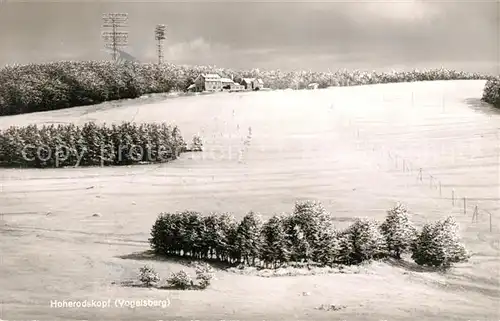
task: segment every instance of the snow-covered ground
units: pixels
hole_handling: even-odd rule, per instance
[[[442,320],[492,320],[498,318],[498,290],[499,167],[498,130],[500,118],[496,111],[480,102],[484,81],[437,81],[427,82],[332,88],[323,90],[224,93],[204,96],[169,98],[164,101],[143,99],[0,118],[0,128],[16,125],[96,121],[108,123],[126,121],[146,122],[161,121],[178,124],[187,141],[194,134],[200,134],[206,143],[204,153],[185,154],[178,160],[168,164],[110,168],[94,168],[1,170],[0,216],[0,286],[1,318],[9,320],[100,320],[261,319],[331,319],[332,315],[349,320],[409,319]],[[220,272],[213,288],[203,292],[164,292],[111,285],[134,275],[143,262],[122,259],[117,257],[148,249],[149,230],[157,215],[163,211],[194,210],[203,212],[228,211],[240,217],[251,209],[266,216],[291,210],[296,199],[313,199],[321,201],[343,226],[359,215],[383,219],[386,210],[399,200],[409,207],[417,224],[454,214],[461,225],[466,246],[474,253],[472,260],[455,268],[446,276],[415,272],[380,264],[373,266],[374,275],[337,275],[266,279]],[[168,296],[172,304],[166,309],[59,309],[50,307],[50,300],[159,298]],[[154,262],[155,268],[165,276],[182,266],[176,263]],[[315,307],[329,303],[348,306],[345,310],[334,312],[316,311]],[[476,204],[480,211],[478,222],[472,224],[472,215]],[[299,296],[304,291],[312,292],[309,297]],[[417,178],[422,167],[422,182]],[[463,197],[467,197],[464,215]]]

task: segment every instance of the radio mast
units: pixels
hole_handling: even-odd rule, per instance
[[[105,47],[112,50],[112,59],[115,63],[117,60],[117,50],[121,47],[125,47],[128,43],[128,31],[124,30],[120,31],[121,28],[127,27],[128,17],[128,13],[107,13],[102,15],[103,23],[102,28],[106,31],[102,31],[102,37],[105,42]]]
[[[164,56],[163,55],[163,45],[164,41],[166,38],[165,33],[166,29],[166,25],[160,24],[156,26],[155,31],[155,39],[157,42],[157,44],[158,64],[162,64]]]

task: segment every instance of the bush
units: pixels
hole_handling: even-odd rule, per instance
[[[386,242],[388,251],[391,256],[397,259],[401,259],[401,255],[409,250],[410,246],[414,241],[416,236],[416,230],[409,220],[409,215],[407,210],[403,205],[399,204],[387,212],[387,216],[385,220],[381,225],[381,230]]]
[[[422,229],[412,247],[412,258],[417,264],[427,266],[448,268],[454,263],[466,261],[470,257],[464,246],[460,241],[458,234],[459,226],[451,216],[444,220],[433,223],[426,224]]]
[[[141,266],[139,273],[139,279],[145,286],[149,287],[155,284],[160,281],[159,274],[151,267],[146,265],[142,267]]]
[[[172,273],[170,277],[167,280],[168,284],[173,287],[175,288],[182,289],[187,289],[192,288],[194,284],[191,277],[188,273],[183,270],[180,270],[182,271]]]
[[[31,167],[42,168],[46,167],[131,165],[145,162],[154,163],[175,159],[182,150],[185,144],[179,130],[176,126],[172,127],[165,124],[139,124],[125,122],[120,125],[105,126],[105,124],[97,125],[91,121],[80,126],[70,125],[46,126],[31,125],[24,127],[12,127],[0,131],[0,167]]]
[[[0,70],[0,116],[51,110],[100,103],[106,101],[129,98],[136,98],[146,94],[166,92],[173,90],[184,91],[197,76],[203,73],[216,73],[224,77],[234,76],[236,81],[246,78],[261,78],[266,87],[273,89],[305,89],[309,83],[318,83],[322,89],[329,86],[346,86],[370,84],[430,80],[473,79],[489,79],[493,77],[474,73],[467,73],[443,69],[431,70],[395,72],[370,72],[341,70],[334,72],[308,72],[304,71],[284,72],[277,70],[236,70],[217,68],[206,66],[178,66],[170,64],[162,64],[127,62],[120,64],[108,61],[85,61],[79,62],[63,61],[49,63],[7,66]]]
[[[211,282],[215,277],[214,271],[212,267],[209,264],[201,262],[202,263],[199,262],[195,264],[196,274],[196,279],[198,282],[198,286],[202,289],[204,289],[208,287],[211,283]]]

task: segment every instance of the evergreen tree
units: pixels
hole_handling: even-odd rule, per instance
[[[366,260],[375,259],[383,257],[386,252],[386,244],[383,236],[376,221],[365,219],[357,219],[347,230],[348,238],[352,251],[350,260],[352,264],[358,264]]]
[[[205,228],[202,238],[207,251],[208,258],[215,258],[217,248],[221,241],[221,231],[219,231],[219,226],[216,214],[212,213],[203,218],[204,223],[203,224]]]
[[[416,236],[416,230],[409,220],[409,215],[407,210],[403,205],[399,204],[387,212],[387,216],[385,220],[381,225],[381,229],[386,241],[388,250],[390,255],[397,259],[401,259],[402,254],[408,251]]]
[[[263,241],[261,253],[261,260],[268,264],[272,264],[288,262],[290,255],[289,250],[289,246],[285,229],[283,218],[275,215],[263,224],[262,231]]]
[[[334,255],[333,259],[333,263],[348,265],[354,264],[357,262],[353,262],[353,257],[354,249],[353,244],[350,237],[349,228],[344,230],[338,231],[335,234],[334,239],[332,243],[332,251]]]
[[[319,237],[317,246],[313,252],[313,261],[325,265],[330,266],[335,263],[338,258],[340,251],[340,245],[339,240],[337,237],[337,232],[332,227],[319,231]]]
[[[141,267],[139,273],[139,279],[145,286],[150,287],[161,280],[158,273],[150,266],[144,265],[146,266]]]
[[[182,248],[184,255],[190,256],[198,258],[202,248],[202,238],[201,225],[203,221],[200,213],[191,211],[186,211],[179,213],[181,220],[181,229],[180,234],[182,237]]]
[[[460,241],[458,233],[460,228],[451,216],[444,220],[426,224],[418,235],[416,240],[412,246],[412,258],[417,264],[438,267],[448,268],[454,263],[465,261],[470,257],[465,247]]]
[[[241,253],[236,243],[237,239],[237,231],[238,225],[235,220],[234,216],[228,213],[221,213],[217,218],[217,227],[216,231],[218,234],[216,238],[217,241],[216,246],[216,252],[218,257],[220,261],[232,263],[235,261],[239,261],[241,257]]]
[[[289,230],[288,237],[288,241],[290,245],[291,251],[291,255],[290,257],[292,262],[299,262],[311,260],[313,251],[304,231],[302,225],[296,224]],[[292,225],[288,221],[287,226]]]
[[[102,138],[96,124],[92,122],[87,122],[82,127],[82,141],[84,145],[85,152],[82,161],[81,165],[93,165],[100,164],[101,158],[101,149],[103,145]]]
[[[321,251],[324,244],[325,230],[328,233],[333,230],[333,222],[332,217],[319,202],[311,201],[296,201],[293,213],[286,220],[287,232],[291,246],[291,257],[292,261],[313,260],[316,252]]]
[[[262,246],[261,232],[262,230],[262,223],[261,219],[255,212],[250,212],[244,216],[238,227],[237,231],[236,240],[236,244],[240,253],[245,263],[255,265],[256,260],[259,256]]]
[[[180,246],[180,239],[178,231],[178,226],[179,216],[175,214],[169,213],[161,213],[156,220],[152,228],[149,241],[151,246],[153,250],[156,254],[171,255],[175,255],[179,254]]]
[[[180,154],[186,150],[187,146],[181,134],[180,129],[176,126],[174,126],[172,130],[172,135],[171,133],[173,143],[171,144],[173,148],[174,155],[174,159],[178,157]]]

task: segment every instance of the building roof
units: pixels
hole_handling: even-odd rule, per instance
[[[263,83],[262,79],[258,78],[260,79],[256,79],[256,80],[258,83],[263,84]]]
[[[250,83],[254,81],[256,79],[254,78],[242,78],[242,81],[245,81],[246,83]]]
[[[202,78],[203,77],[206,79],[220,79],[221,77],[217,74],[202,74]]]
[[[220,81],[224,83],[233,83],[234,81],[228,78],[220,78]]]

